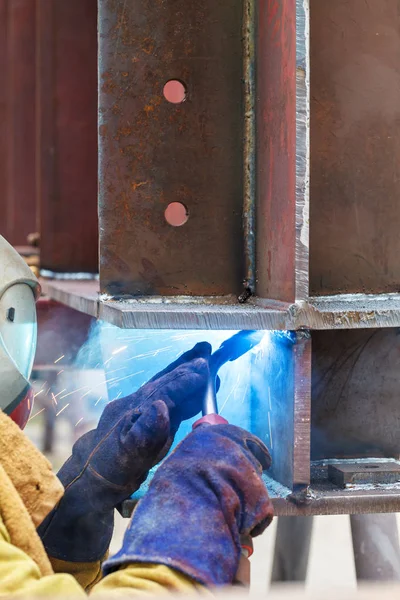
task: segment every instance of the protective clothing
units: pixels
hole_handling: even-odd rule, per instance
[[[131,563],[156,563],[166,565],[207,586],[220,586],[232,583],[238,568],[241,550],[240,534],[249,534],[254,537],[262,533],[272,520],[273,509],[261,476],[262,470],[268,469],[271,463],[269,452],[262,442],[250,433],[231,425],[202,425],[193,431],[158,469],[145,496],[139,503],[134,513],[120,552],[104,564],[105,574]]]
[[[61,469],[58,475],[65,488],[64,497],[38,530],[46,550],[51,557],[67,561],[84,562],[96,561],[103,558],[108,549],[113,530],[114,510],[121,502],[132,495],[146,478],[150,469],[166,456],[181,422],[194,416],[199,412],[208,378],[208,362],[212,347],[207,343],[200,343],[156,376],[135,393],[127,397],[110,403],[104,411],[97,428],[85,435],[75,444],[71,457]]]
[[[48,462],[10,419],[0,411],[0,444],[10,439],[10,452],[0,452],[0,596],[11,596],[35,598],[52,597],[87,598],[85,590],[92,589],[92,597],[103,593],[108,598],[134,596],[144,594],[163,594],[167,590],[174,592],[192,591],[196,586],[191,580],[166,567],[155,565],[132,565],[101,580],[101,572],[100,563],[71,563],[49,559],[39,537],[36,533],[35,526],[42,517],[45,508],[53,507],[63,493],[62,486],[52,472]]]
[[[37,333],[35,300],[40,296],[40,288],[39,283],[26,263],[10,244],[0,235],[0,380],[1,384],[0,409],[10,416],[21,428],[25,426],[33,406],[33,393],[29,381],[35,353]]]

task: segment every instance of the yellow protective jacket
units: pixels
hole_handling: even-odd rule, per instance
[[[49,558],[36,531],[37,527],[63,494],[63,488],[51,469],[50,464],[11,420],[0,410],[0,596],[25,597],[52,597],[85,598],[89,592],[94,597],[103,594],[108,598],[182,592],[208,592],[190,579],[163,565],[143,564],[132,564],[101,579],[101,563],[70,563]]]

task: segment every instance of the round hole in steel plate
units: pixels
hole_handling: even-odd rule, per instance
[[[179,202],[171,202],[167,207],[164,214],[166,220],[171,226],[178,227],[184,225],[188,221],[189,215],[187,207],[183,204]]]
[[[167,101],[174,104],[178,104],[184,102],[186,98],[186,87],[181,81],[177,80],[170,80],[165,83],[163,90],[163,95]]]
[[[371,469],[378,469],[380,468],[379,465],[368,465],[364,466],[364,469],[368,470]]]

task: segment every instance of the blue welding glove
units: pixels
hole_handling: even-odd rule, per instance
[[[231,425],[201,425],[188,435],[158,469],[145,496],[138,504],[124,538],[122,549],[103,565],[105,574],[131,563],[147,563],[164,564],[207,586],[231,585],[237,572],[241,552],[240,535],[256,536],[262,533],[272,520],[272,505],[261,477],[262,470],[269,468],[271,463],[269,452],[263,443],[250,433]]]
[[[112,536],[114,519],[114,508],[134,493],[146,478],[150,469],[166,456],[181,422],[194,416],[200,411],[209,373],[209,360],[212,347],[207,343],[200,343],[130,396],[110,402],[105,409],[96,428],[83,436],[74,445],[72,455],[57,474],[65,489],[65,495],[37,530],[50,557],[72,562],[93,562],[105,557]]]

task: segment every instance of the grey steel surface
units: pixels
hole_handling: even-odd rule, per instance
[[[305,582],[307,574],[308,563],[313,526],[313,517],[303,517],[279,517],[277,527],[274,552],[274,556],[271,577],[271,583],[294,582]]]
[[[350,518],[356,571],[357,581],[400,581],[400,550],[396,514],[370,514],[368,515],[351,515]]]
[[[352,485],[369,484],[387,484],[400,483],[400,463],[386,462],[386,463],[370,461],[366,463],[350,463],[328,464],[328,476],[330,481],[336,485],[344,488]]]
[[[178,297],[166,298],[156,297],[120,300],[118,301],[106,296],[99,296],[99,287],[97,281],[86,281],[50,280],[42,279],[42,287],[48,296],[73,308],[112,323],[122,328],[240,329],[272,329],[283,330],[314,329],[318,330],[331,329],[361,329],[381,327],[400,327],[400,294],[383,295],[360,295],[336,296],[317,299],[313,298],[294,304],[252,299],[244,305],[239,304],[235,297],[192,298]]]

